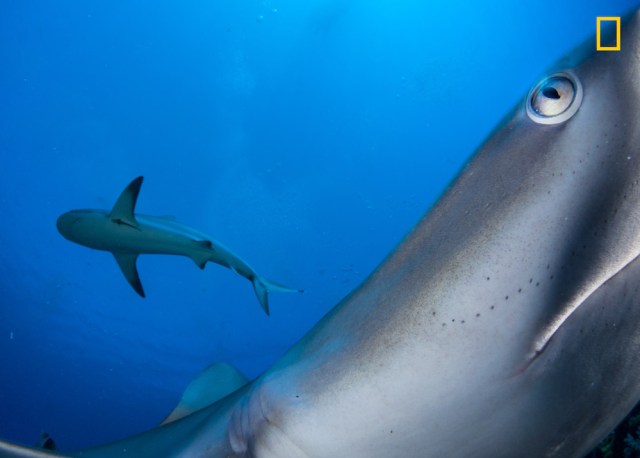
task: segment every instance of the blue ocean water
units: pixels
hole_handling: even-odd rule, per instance
[[[171,411],[188,382],[212,361],[230,362],[251,378],[265,369],[367,276],[430,206],[473,151],[550,64],[595,32],[595,16],[622,15],[636,3],[628,0],[417,1],[313,0],[80,2],[4,0],[0,5],[0,255],[0,437],[32,445],[47,430],[63,449],[77,449],[127,436],[153,427]],[[143,214],[168,215],[207,232],[234,250],[267,278],[306,290],[304,294],[271,294],[271,317],[264,316],[248,281],[215,264],[199,271],[188,258],[143,255],[137,264],[148,298],[140,299],[125,281],[111,255],[68,243],[55,229],[57,215],[74,208],[110,208],[125,185],[139,174],[146,177],[136,209]]]

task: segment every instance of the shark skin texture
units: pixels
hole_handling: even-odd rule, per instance
[[[57,229],[62,236],[71,241],[95,249],[111,252],[128,282],[141,297],[146,297],[139,277],[136,264],[139,254],[159,254],[182,255],[190,258],[203,270],[207,262],[213,262],[228,268],[251,281],[262,309],[269,315],[268,292],[302,292],[302,290],[292,289],[268,280],[257,274],[248,264],[219,242],[199,231],[176,221],[171,217],[158,217],[134,213],[139,192],[143,181],[143,177],[137,177],[123,191],[110,212],[103,210],[73,210],[60,216],[57,221]]]
[[[342,457],[363,458],[469,456],[484,458],[580,458],[590,450],[628,413],[640,397],[640,119],[640,13],[635,12],[622,23],[622,51],[595,53],[594,39],[557,63],[484,143],[441,198],[391,254],[360,286],[348,295],[267,372],[222,399],[176,421],[130,438],[67,455],[81,457],[251,457],[255,458]],[[3,456],[39,457],[51,455],[8,443],[0,443]]]

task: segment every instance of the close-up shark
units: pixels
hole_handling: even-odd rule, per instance
[[[95,249],[111,252],[128,282],[140,296],[146,297],[137,271],[137,259],[140,254],[163,254],[182,255],[190,258],[203,270],[207,262],[213,262],[229,268],[236,273],[251,281],[262,309],[269,315],[268,292],[302,292],[302,290],[288,288],[266,279],[257,274],[248,264],[219,242],[204,233],[178,222],[172,217],[158,217],[133,213],[144,177],[136,177],[121,193],[111,211],[101,210],[73,210],[60,216],[57,221],[57,229],[67,240]]]
[[[191,387],[183,398],[194,400],[185,415],[142,434],[98,447],[64,455],[1,442],[1,457],[234,457],[279,458],[314,457],[386,458],[390,457],[581,458],[621,421],[640,398],[640,26],[640,11],[623,21],[620,52],[597,52],[594,38],[552,67],[479,149],[435,205],[376,270],[336,306],[270,369],[249,383],[226,367],[228,389],[213,397]],[[214,365],[209,376],[221,370]]]

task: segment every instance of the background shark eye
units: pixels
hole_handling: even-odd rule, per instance
[[[572,73],[567,71],[553,74],[547,77],[534,87],[528,96],[526,109],[529,117],[538,124],[558,124],[566,121],[572,117],[578,110],[582,101],[582,87],[577,77]]]

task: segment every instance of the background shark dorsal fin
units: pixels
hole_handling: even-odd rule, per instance
[[[136,228],[139,226],[135,218],[134,212],[138,196],[143,180],[143,176],[139,176],[132,181],[124,190],[120,195],[112,209],[109,217],[114,221],[119,223],[128,225]]]
[[[113,254],[122,272],[129,283],[141,297],[146,297],[138,274],[136,263],[139,254],[119,253],[114,252]]]
[[[225,363],[213,363],[205,369],[188,385],[175,409],[160,424],[164,424],[172,422],[208,406],[221,399],[245,385],[249,380],[235,368]]]

